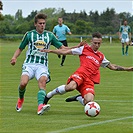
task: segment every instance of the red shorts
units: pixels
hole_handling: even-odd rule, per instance
[[[81,73],[77,72],[75,72],[75,73],[71,75],[68,79],[67,84],[71,83],[69,82],[73,80],[74,81],[78,84],[78,87],[76,88],[81,94],[83,98],[84,96],[84,95],[88,93],[93,93],[91,94],[95,95],[94,86],[94,82],[93,81],[89,79],[90,78],[86,76]]]

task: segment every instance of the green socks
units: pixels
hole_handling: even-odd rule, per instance
[[[128,51],[128,44],[126,47],[126,52],[125,52],[127,55]]]
[[[124,55],[124,47],[122,47],[122,55]]]
[[[45,103],[44,102],[44,99],[46,95],[46,93],[44,89],[40,89],[38,92],[38,98],[37,96],[38,101],[38,105],[41,104]],[[24,98],[24,96],[26,89],[22,90],[19,88],[21,87],[18,88],[19,92],[19,98],[22,99]]]
[[[46,95],[46,93],[44,89],[40,89],[38,92],[38,96],[37,97],[38,101],[38,105],[43,104],[44,103],[44,99]]]
[[[124,47],[122,47],[122,55],[126,54],[127,56],[128,54],[128,44],[126,47],[126,50],[124,54]]]
[[[19,98],[22,99],[24,98],[24,94],[26,90],[26,89],[21,90],[19,86],[18,91],[19,89]]]

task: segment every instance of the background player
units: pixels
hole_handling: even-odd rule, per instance
[[[129,25],[127,25],[127,21],[125,20],[124,19],[123,25],[120,27],[119,32],[119,39],[121,40],[122,46],[122,55],[128,55],[128,47],[131,40],[131,29]],[[124,52],[124,44],[126,44],[126,49]]]
[[[53,32],[59,40],[59,41],[63,43],[63,45],[67,47],[68,46],[66,36],[67,32],[70,36],[72,34],[70,30],[67,25],[63,24],[63,19],[64,18],[60,17],[58,19],[58,25],[55,26],[53,30]],[[66,56],[67,55],[63,55],[62,58],[61,64],[59,65],[63,66]],[[62,56],[58,55],[59,58]]]

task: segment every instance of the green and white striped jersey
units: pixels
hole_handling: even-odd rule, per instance
[[[61,41],[60,43],[59,41],[52,32],[44,30],[45,31],[41,34],[37,33],[36,29],[31,31],[27,32],[24,36],[21,43],[20,44],[19,48],[22,49],[24,49],[28,44],[28,49],[26,53],[26,58],[24,62],[25,63],[44,64],[42,65],[48,66],[48,54],[44,52],[40,52],[39,48],[40,49],[44,49],[42,48],[49,49],[50,45],[52,45],[56,47],[56,48],[60,48],[62,45]]]
[[[124,39],[125,39],[129,38],[129,34],[131,31],[130,25],[129,27],[128,25],[126,26],[122,25],[119,30],[119,33],[120,31],[122,35],[120,36]]]

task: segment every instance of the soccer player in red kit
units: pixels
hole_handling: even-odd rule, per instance
[[[44,52],[59,54],[68,55],[79,55],[80,63],[80,65],[78,69],[69,77],[66,85],[62,85],[49,92],[46,97],[44,103],[46,104],[50,98],[57,94],[63,94],[67,92],[75,90],[75,89],[80,92],[81,95],[75,96],[67,99],[67,102],[74,101],[80,101],[81,104],[84,105],[89,102],[94,100],[95,93],[94,88],[94,84],[99,84],[100,80],[100,72],[99,70],[100,66],[109,68],[110,70],[121,71],[133,71],[133,67],[126,67],[120,66],[113,64],[105,58],[104,54],[99,51],[98,50],[102,42],[102,35],[99,33],[93,33],[92,36],[91,45],[89,45],[85,42],[86,43],[82,46],[77,48],[71,49],[48,50],[44,50]]]

